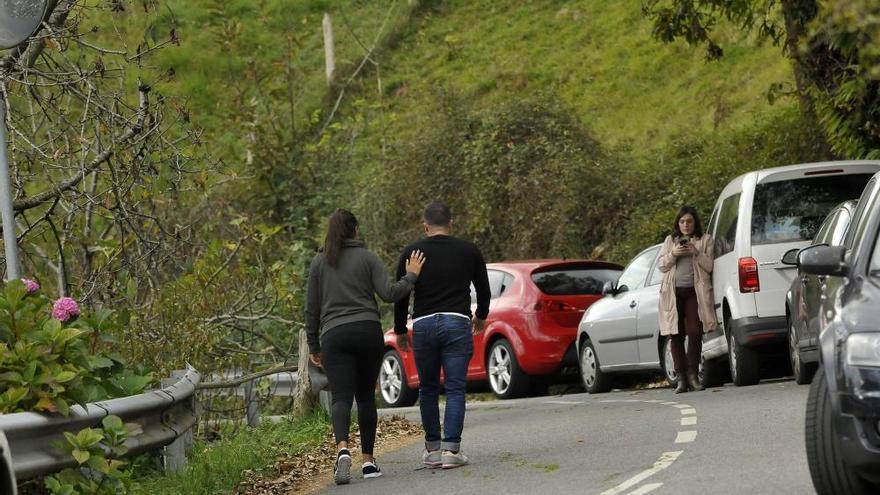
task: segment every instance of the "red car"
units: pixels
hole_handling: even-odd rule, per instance
[[[491,296],[490,308],[485,332],[474,338],[474,352],[468,368],[468,382],[488,381],[493,392],[502,399],[517,397],[537,388],[545,388],[550,378],[570,372],[576,373],[578,364],[574,342],[580,320],[587,307],[602,297],[602,289],[606,282],[615,282],[623,269],[619,264],[588,260],[532,260],[487,264]],[[392,407],[402,407],[414,404],[418,397],[419,380],[412,351],[404,352],[397,348],[395,333],[391,329],[384,334],[386,351],[379,379],[379,387],[385,402]],[[475,307],[475,295],[472,287],[472,311]]]

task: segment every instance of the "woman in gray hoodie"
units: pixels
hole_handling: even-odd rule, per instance
[[[338,452],[333,478],[338,485],[350,482],[351,455],[348,446],[348,437],[353,397],[357,400],[363,462],[362,471],[365,479],[382,476],[373,455],[377,423],[377,415],[374,394],[384,352],[383,334],[375,294],[388,304],[408,296],[422,268],[425,256],[417,250],[406,262],[406,275],[396,282],[391,281],[385,267],[376,254],[367,250],[360,239],[357,219],[350,211],[337,209],[330,217],[323,251],[315,256],[309,270],[306,313],[306,327],[311,362],[325,370],[332,396],[331,416]]]

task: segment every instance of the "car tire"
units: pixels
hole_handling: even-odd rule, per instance
[[[392,408],[412,406],[418,398],[419,393],[417,389],[413,389],[408,386],[406,382],[406,373],[401,356],[396,350],[389,350],[384,355],[380,371],[379,380],[379,387],[382,398],[386,405]]]
[[[738,344],[732,333],[728,336],[729,356],[729,365],[732,382],[737,386],[747,386],[757,384],[760,380],[760,371],[757,353],[752,349]]]
[[[608,392],[611,387],[609,376],[601,371],[599,360],[592,342],[588,337],[581,346],[579,361],[582,382],[588,393],[592,394]]]
[[[490,387],[495,395],[501,399],[510,399],[525,396],[528,392],[530,383],[529,376],[519,368],[518,361],[511,345],[506,339],[499,339],[492,343],[486,358],[486,369],[489,380]]]
[[[788,332],[789,358],[794,378],[796,383],[802,385],[809,384],[813,377],[814,371],[813,367],[802,360],[800,351],[797,344],[798,340],[798,333],[793,321],[788,317]]]
[[[671,346],[672,339],[669,335],[665,337],[660,337],[664,339],[662,348],[661,363],[664,375],[670,387],[674,388],[677,387],[679,377],[675,371],[674,366],[674,362],[672,357]]]
[[[842,456],[837,434],[834,430],[830,396],[823,369],[820,365],[813,379],[808,396],[805,421],[805,444],[809,469],[814,487],[818,495],[859,495],[878,492],[879,486],[871,487],[848,466]]]

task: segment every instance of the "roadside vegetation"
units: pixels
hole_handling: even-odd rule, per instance
[[[138,479],[132,492],[136,494],[153,495],[205,495],[219,493],[237,493],[236,488],[249,477],[272,476],[280,474],[272,471],[276,460],[281,457],[298,455],[321,444],[329,430],[328,418],[322,411],[297,422],[288,419],[277,422],[266,421],[259,428],[244,430],[230,437],[208,444],[201,442],[194,448],[185,471],[169,476],[160,472]]]

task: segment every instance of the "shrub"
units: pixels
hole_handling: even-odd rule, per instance
[[[45,487],[52,495],[115,495],[129,492],[132,487],[131,472],[126,461],[118,459],[127,452],[124,442],[128,435],[141,428],[135,424],[124,424],[118,416],[108,416],[103,419],[101,428],[86,428],[75,434],[65,432],[65,442],[58,446],[60,450],[71,456],[77,461],[78,468],[68,469],[45,479]]]
[[[378,240],[379,251],[392,252],[417,237],[422,209],[427,202],[438,199],[449,203],[455,215],[456,234],[475,241],[489,260],[530,257],[585,256],[604,236],[603,208],[591,197],[592,190],[610,179],[604,153],[585,127],[574,118],[571,111],[551,96],[541,96],[528,100],[515,100],[487,110],[471,110],[464,101],[448,94],[441,94],[439,107],[428,114],[420,125],[422,132],[399,145],[389,167],[381,172],[381,178],[359,209],[365,212],[380,212],[361,219],[368,229],[390,234]]]
[[[0,292],[0,413],[27,411],[40,411],[67,415],[72,404],[81,404],[109,398],[140,393],[152,380],[152,375],[136,373],[125,368],[122,360],[117,354],[103,352],[102,348],[108,344],[106,331],[114,324],[113,312],[102,308],[93,315],[76,318],[73,301],[64,301],[53,310],[53,302],[23,281],[10,281]]]

